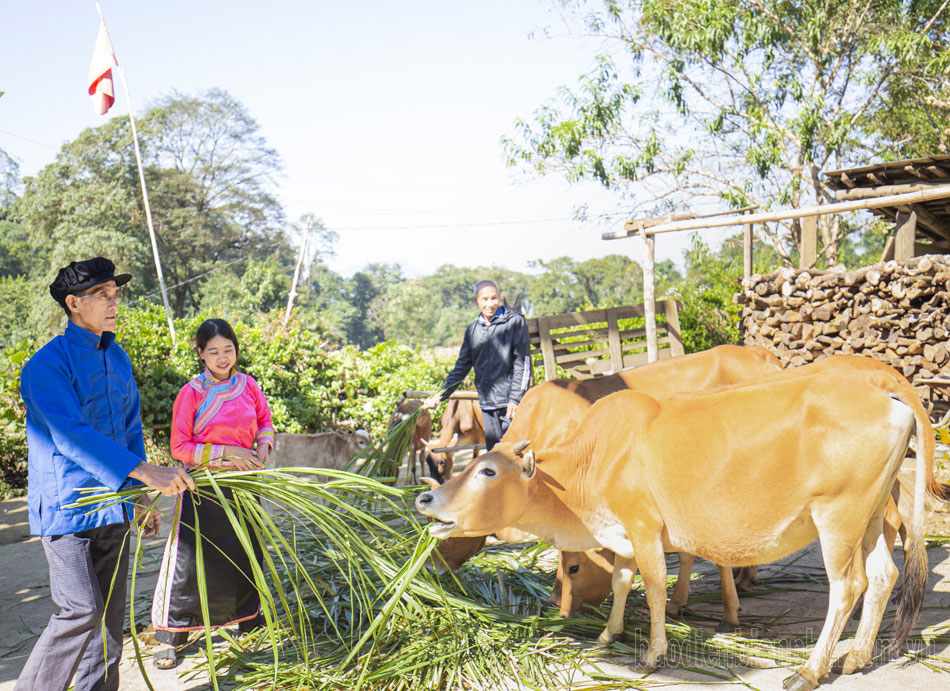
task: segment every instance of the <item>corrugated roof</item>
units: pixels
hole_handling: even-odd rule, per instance
[[[929,157],[888,162],[846,169],[824,172],[827,186],[836,192],[836,198],[846,199],[850,190],[867,189],[909,185],[921,189],[940,184],[950,184],[950,156],[933,156]],[[950,243],[950,200],[942,199],[914,204],[908,207],[886,207],[872,210],[876,214],[893,221],[899,211],[913,209],[917,214],[917,226],[918,236],[926,237],[937,243]],[[886,192],[895,193],[899,191],[891,189]]]

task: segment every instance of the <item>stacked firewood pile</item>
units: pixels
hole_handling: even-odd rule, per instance
[[[950,377],[950,350],[946,341],[950,330],[950,256],[929,255],[902,261],[890,261],[851,271],[838,267],[827,270],[795,270],[783,268],[767,275],[754,275],[743,281],[743,291],[733,298],[743,306],[741,325],[745,344],[761,345],[775,353],[785,366],[797,366],[834,354],[857,354],[875,358],[892,366],[913,382],[934,377]],[[914,386],[928,408],[934,401],[930,386]]]

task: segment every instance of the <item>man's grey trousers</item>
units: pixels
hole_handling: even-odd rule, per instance
[[[121,656],[129,558],[128,539],[128,523],[105,526],[73,534],[41,538],[49,567],[52,600],[61,610],[51,617],[47,626],[35,644],[29,658],[18,679],[15,691],[66,691],[75,675],[74,691],[113,691],[119,688],[118,667]],[[106,633],[104,641],[101,626],[104,620]],[[109,596],[114,574],[115,583]]]

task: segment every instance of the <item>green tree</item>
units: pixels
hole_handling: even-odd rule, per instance
[[[480,280],[492,280],[500,287],[503,298],[512,308],[517,307],[524,311],[530,309],[529,295],[532,276],[498,267],[458,267],[451,265],[442,265],[433,274],[392,285],[374,304],[385,339],[418,347],[457,346],[461,344],[466,326],[478,315],[472,301],[474,285]]]
[[[212,90],[194,98],[175,94],[156,103],[141,119],[140,134],[151,210],[164,270],[175,313],[181,316],[198,308],[202,286],[198,278],[231,262],[253,256],[267,256],[284,251],[290,264],[293,257],[282,228],[283,216],[272,192],[272,178],[280,169],[280,160],[257,133],[258,126],[242,106],[224,91]],[[128,287],[133,296],[152,293],[158,290],[128,120],[116,117],[101,126],[83,131],[77,139],[64,145],[56,159],[35,177],[26,179],[20,207],[25,222],[37,236],[48,239],[51,249],[47,274],[78,256],[104,255],[113,258],[121,269],[131,271],[136,278]]]
[[[202,283],[200,299],[200,312],[233,319],[239,318],[246,319],[256,316],[263,318],[277,318],[282,315],[290,288],[292,268],[282,261],[279,255],[274,254],[262,259],[249,258],[240,274],[231,268],[211,274]]]
[[[694,233],[691,246],[685,253],[687,269],[685,278],[674,291],[675,297],[681,301],[683,307],[679,317],[685,352],[697,352],[722,344],[739,343],[740,337],[738,327],[741,307],[731,301],[742,275],[741,235],[738,243],[726,241],[719,251],[712,250]]]
[[[13,206],[17,199],[17,191],[20,181],[18,163],[3,150],[0,148],[0,221],[7,219],[12,213]]]
[[[43,243],[31,238],[28,230],[25,226],[9,221],[0,221],[0,276],[26,276],[32,273],[35,267],[43,265],[46,261],[46,257],[49,248]]]
[[[34,283],[23,275],[0,275],[0,350],[11,347],[23,340],[38,340],[46,335],[47,329],[26,316],[32,314],[39,299],[50,300],[47,290],[39,291]]]
[[[832,201],[833,195],[822,185],[821,170],[865,164],[871,159],[900,155],[928,155],[945,143],[950,110],[939,105],[948,101],[950,54],[946,3],[942,0],[855,3],[851,0],[719,0],[604,0],[600,2],[565,0],[561,3],[605,51],[575,89],[562,88],[558,99],[539,108],[531,121],[518,121],[516,137],[504,140],[509,163],[525,165],[540,173],[560,172],[570,180],[591,179],[636,198],[653,197],[657,212],[724,201],[732,207],[786,205],[797,207]],[[797,220],[763,229],[779,256],[790,264],[801,232]],[[825,216],[820,223],[821,248],[830,263],[836,262],[842,236],[856,226]]]

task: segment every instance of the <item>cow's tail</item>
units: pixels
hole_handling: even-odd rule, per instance
[[[934,478],[935,439],[928,415],[909,382],[892,379],[888,387],[890,395],[912,409],[915,419],[916,450],[915,479],[913,498],[913,514],[909,520],[904,520],[907,531],[904,547],[905,559],[903,581],[898,593],[897,611],[893,638],[883,653],[887,657],[897,657],[904,641],[916,623],[923,601],[929,569],[924,537],[925,505],[925,495],[929,494],[944,501],[950,496],[950,486],[938,484]]]

